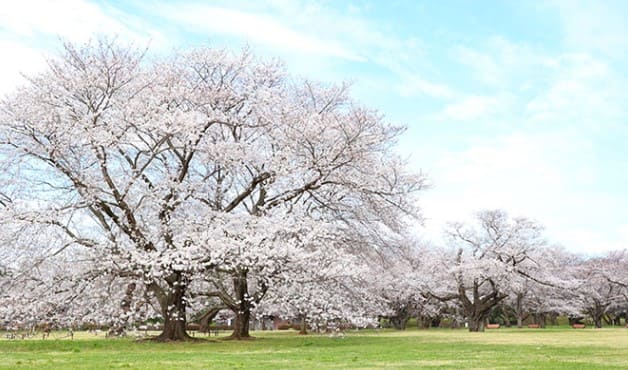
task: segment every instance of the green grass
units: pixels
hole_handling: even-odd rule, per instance
[[[413,329],[404,332],[390,331],[348,331],[345,338],[333,338],[323,335],[300,336],[294,332],[256,332],[257,339],[243,342],[223,341],[196,343],[165,343],[137,342],[131,339],[106,339],[79,332],[74,340],[54,339],[55,333],[47,340],[0,340],[0,368],[89,368],[168,369],[209,368],[230,369],[251,368],[294,369],[339,368],[370,369],[393,368],[502,368],[537,369],[542,368],[561,369],[628,368],[628,329],[575,330],[562,327],[558,329],[499,329],[476,334],[460,330],[432,329],[421,331]]]

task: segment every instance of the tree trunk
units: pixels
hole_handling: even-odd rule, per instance
[[[469,332],[483,332],[485,328],[485,318],[483,317],[470,317],[468,323],[469,328]]]
[[[432,327],[436,327],[436,328],[440,327],[441,321],[441,317],[435,317],[437,318],[432,318],[430,323],[431,325],[426,328]]]
[[[433,326],[433,322],[431,318],[422,315],[418,315],[416,321],[417,319],[417,328],[422,329],[429,329],[431,325],[432,326]]]
[[[303,335],[307,335],[307,328],[306,315],[301,315],[300,322],[300,329],[299,334]]]
[[[472,299],[469,299],[466,294],[466,287],[460,283],[458,288],[459,292],[459,298],[462,304],[465,314],[468,319],[469,331],[472,332],[484,332],[486,322],[490,315],[493,308],[500,304],[501,301],[508,296],[496,290],[494,284],[492,293],[484,295],[480,293],[480,284],[476,281],[474,281],[472,289]]]
[[[129,322],[129,314],[133,300],[133,294],[136,288],[136,284],[133,282],[127,285],[126,292],[124,297],[121,302],[121,308],[125,315],[123,315],[121,319],[119,319],[112,323],[107,333],[107,336],[120,336],[125,334],[128,327]]]
[[[517,325],[518,329],[523,327],[523,295],[521,294],[517,294],[515,311],[516,311]]]
[[[213,320],[217,315],[224,307],[214,307],[210,309],[207,312],[202,315],[199,321],[200,322],[199,331],[203,333],[208,333],[210,329],[211,328],[209,328]]]
[[[404,315],[400,315],[398,316],[394,316],[390,318],[390,322],[396,330],[405,330],[406,328],[407,323],[409,320],[409,316]]]
[[[160,303],[164,320],[164,324],[162,332],[153,340],[160,341],[190,341],[195,339],[186,333],[186,305],[185,300],[186,282],[180,273],[174,273],[168,280],[169,288],[168,292],[160,292],[165,295],[160,299]]]
[[[245,311],[236,312],[236,317],[234,323],[233,331],[229,338],[232,339],[241,340],[251,338],[249,331],[250,309],[243,310]]]
[[[589,312],[589,314],[593,320],[595,328],[602,328],[602,319],[604,314],[606,310],[607,305],[602,304],[602,303],[597,300],[594,300],[594,306],[590,307]]]
[[[457,316],[454,316],[451,321],[450,324],[450,328],[452,329],[456,329],[460,328],[461,325],[457,318]]]
[[[557,320],[558,314],[555,312],[551,312],[550,315],[550,322],[552,326],[557,326],[558,324]]]
[[[546,322],[547,322],[546,318],[546,314],[545,313],[541,313],[539,317],[538,323],[539,323],[540,328],[545,328],[546,326]]]
[[[602,315],[595,315],[593,318],[595,328],[602,328]]]
[[[606,313],[608,314],[606,314],[602,316],[603,322],[606,325],[613,325],[613,319],[610,314]]]
[[[602,323],[601,318],[595,318],[594,321],[595,328],[602,328]]]
[[[390,316],[389,321],[395,329],[400,330],[405,330],[411,315],[410,309],[406,305],[401,305],[396,309],[395,316]]]
[[[171,319],[167,319],[164,323],[163,329],[159,336],[153,338],[158,341],[182,341],[193,340],[193,338],[188,335],[186,331],[186,320],[178,320],[175,318]]]
[[[229,337],[229,339],[241,340],[244,339],[250,339],[249,328],[250,313],[251,305],[250,298],[248,294],[248,284],[246,272],[242,272],[233,277],[234,294],[235,293],[237,305],[232,309],[236,315],[233,332]]]

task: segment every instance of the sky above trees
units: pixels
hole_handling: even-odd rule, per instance
[[[433,186],[420,200],[426,219],[422,234],[438,243],[445,221],[468,218],[477,209],[500,208],[532,218],[546,225],[549,238],[571,251],[593,253],[624,248],[628,235],[628,190],[627,113],[624,101],[627,83],[628,5],[620,1],[475,2],[465,1],[324,2],[270,1],[100,2],[72,0],[68,1],[20,1],[5,6],[0,16],[0,47],[6,56],[0,60],[0,94],[8,93],[21,82],[20,72],[32,72],[43,68],[45,55],[61,49],[60,39],[80,42],[100,34],[117,34],[119,38],[141,46],[150,44],[150,53],[168,53],[173,49],[206,44],[236,48],[248,43],[257,55],[281,57],[290,73],[324,81],[352,81],[352,94],[364,104],[378,109],[392,122],[409,126],[397,148],[407,158],[412,169],[426,171]]]

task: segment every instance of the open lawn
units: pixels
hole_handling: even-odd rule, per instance
[[[561,369],[628,368],[628,329],[549,329],[504,329],[490,330],[483,333],[470,333],[463,330],[440,329],[397,331],[348,331],[344,338],[315,335],[301,336],[293,331],[271,332],[255,332],[256,340],[241,342],[216,340],[211,342],[193,343],[165,343],[139,342],[129,338],[119,339],[106,339],[86,333],[77,333],[74,340],[62,337],[66,333],[52,333],[49,340],[32,339],[17,340],[0,339],[0,368],[90,368],[172,369],[205,368],[233,369],[238,368],[306,369],[327,368],[378,369],[383,368],[500,368],[537,369],[542,368]]]

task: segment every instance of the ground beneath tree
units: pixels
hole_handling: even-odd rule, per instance
[[[135,341],[132,337],[108,339],[91,335],[86,332],[77,332],[74,340],[65,339],[35,340],[16,340],[0,339],[0,369],[27,368],[99,369],[120,368],[155,369],[188,368],[240,368],[293,369],[356,368],[373,369],[386,367],[411,369],[425,367],[456,368],[509,368],[516,364],[517,368],[537,369],[550,368],[583,368],[590,369],[606,367],[628,368],[628,330],[607,328],[575,330],[567,327],[542,329],[500,329],[479,333],[470,333],[465,330],[437,329],[422,330],[410,329],[402,332],[390,330],[370,331],[348,331],[343,339],[313,333],[308,336],[298,335],[297,331],[254,332],[259,340],[245,341],[222,340],[211,342],[199,340],[189,343],[158,343],[150,341]],[[226,338],[231,332],[224,332],[217,339]]]

